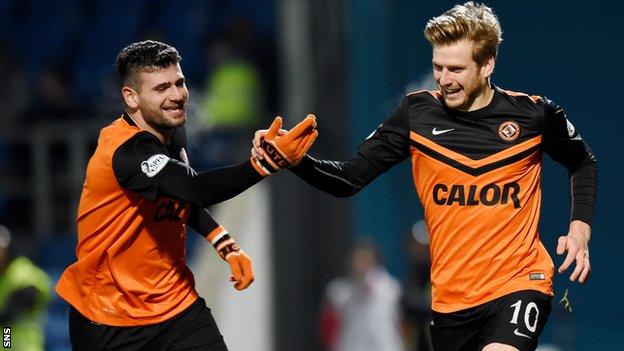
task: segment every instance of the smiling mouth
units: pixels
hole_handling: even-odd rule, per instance
[[[446,95],[453,95],[459,93],[461,90],[461,88],[449,89],[451,88],[445,88],[444,91]]]
[[[178,112],[186,110],[184,105],[176,105],[178,106],[173,106],[162,108],[166,111]]]

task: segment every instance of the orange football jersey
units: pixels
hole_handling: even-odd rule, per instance
[[[77,216],[78,244],[76,249],[77,261],[65,270],[56,287],[58,294],[87,318],[98,323],[114,326],[131,326],[153,324],[166,320],[183,311],[197,299],[192,273],[185,263],[185,223],[189,213],[189,205],[169,198],[156,197],[153,202],[138,194],[124,189],[119,183],[113,165],[113,159],[116,149],[142,131],[122,116],[100,132],[97,149],[88,164]],[[160,167],[158,158],[138,166],[154,170]]]

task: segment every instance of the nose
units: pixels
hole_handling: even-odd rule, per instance
[[[453,81],[451,77],[450,73],[447,69],[443,69],[439,76],[438,83],[442,86],[447,86],[451,85]]]
[[[184,99],[185,95],[184,88],[178,87],[174,87],[174,88],[170,97],[171,100],[174,101],[179,101]]]

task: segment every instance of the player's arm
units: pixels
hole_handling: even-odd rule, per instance
[[[576,266],[570,277],[571,282],[577,280],[582,283],[586,281],[591,271],[588,247],[591,234],[591,225],[595,207],[597,187],[597,160],[578,132],[566,116],[562,108],[551,101],[544,99],[547,111],[543,131],[544,151],[553,159],[568,169],[570,186],[571,218],[568,234],[559,238],[556,254],[560,255],[567,251],[567,255],[563,263],[558,269],[560,273],[564,272],[575,261]]]
[[[198,233],[204,237],[215,249],[220,257],[230,265],[231,273],[231,281],[235,282],[234,287],[238,290],[243,290],[249,286],[254,280],[254,273],[251,259],[240,247],[226,229],[215,221],[207,209],[199,208],[192,205],[190,215],[187,224]]]
[[[113,168],[119,184],[126,189],[139,194],[151,201],[160,196],[165,196],[188,202],[202,208],[230,199],[276,171],[291,164],[272,164],[269,170],[259,168],[251,159],[238,165],[220,168],[198,173],[188,165],[170,157],[169,153],[163,144],[152,134],[144,131],[136,134],[116,150],[113,156]],[[283,160],[294,163],[299,162],[302,156],[309,148],[316,137],[315,122],[313,118],[307,118],[294,128],[281,137],[275,136],[271,145]]]
[[[357,154],[346,161],[338,161],[322,160],[306,155],[298,166],[289,169],[304,181],[318,189],[338,197],[352,196],[380,175],[409,156],[408,135],[409,131],[408,118],[408,98],[405,98],[397,110],[365,140],[359,145]],[[262,151],[259,146],[263,131],[258,131],[255,136],[253,143],[252,155],[262,157]]]
[[[217,223],[207,209],[198,208],[197,206],[191,206],[190,214],[186,224],[212,244],[221,258],[225,260],[230,266],[231,272],[230,280],[236,283],[234,286],[237,290],[242,290],[248,287],[254,281],[254,275],[252,261],[249,257],[239,246],[225,228]],[[181,158],[187,165],[189,161],[185,151],[187,148],[187,139],[185,130],[183,126],[175,129],[171,137],[170,143],[166,149],[172,154],[179,154]]]
[[[113,158],[113,168],[119,184],[126,189],[139,194],[151,201],[155,200],[158,196],[165,196],[188,202],[201,208],[230,199],[260,181],[264,178],[253,167],[249,161],[240,164],[198,173],[189,166],[169,156],[168,152],[160,142],[150,132],[141,132],[134,136],[115,151]]]

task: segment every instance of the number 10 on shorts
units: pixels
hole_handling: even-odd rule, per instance
[[[535,302],[529,302],[526,306],[524,310],[524,323],[526,327],[530,332],[534,333],[537,328],[539,313],[539,308]],[[518,320],[520,313],[522,309],[522,300],[518,300],[518,301],[510,306],[510,307],[514,308],[514,312],[510,323],[518,325]],[[531,312],[535,309],[535,317],[532,324],[530,318]],[[520,334],[516,329],[515,333],[516,335]],[[524,336],[523,334],[519,336]]]

